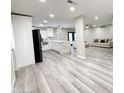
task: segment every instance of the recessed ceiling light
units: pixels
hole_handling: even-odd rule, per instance
[[[100,18],[97,16],[95,16],[94,19],[97,20]]]
[[[71,12],[75,11],[75,8],[73,7],[68,8],[71,10],[69,11],[73,11]]]
[[[45,20],[42,22],[46,23],[49,21]]]
[[[86,26],[86,28],[89,28],[89,26]]]
[[[43,25],[44,24],[40,24],[41,28]]]
[[[93,27],[96,27],[96,25],[93,25]]]
[[[66,28],[69,26],[64,26]]]
[[[56,16],[53,14],[49,14],[50,17],[53,18]]]
[[[47,1],[45,0],[39,0],[39,1],[44,3],[45,2]]]

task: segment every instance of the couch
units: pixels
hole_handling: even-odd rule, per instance
[[[108,48],[112,48],[113,47],[113,43],[112,39],[94,39],[93,43],[90,45],[93,47],[99,47]]]

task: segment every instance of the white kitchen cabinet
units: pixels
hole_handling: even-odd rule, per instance
[[[47,28],[47,37],[54,37],[54,31],[53,30],[55,29],[51,28]]]
[[[44,31],[40,30],[41,35],[43,39],[47,39],[48,38],[47,33],[47,31]]]

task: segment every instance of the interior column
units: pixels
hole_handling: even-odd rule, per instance
[[[77,53],[77,57],[79,57],[83,59],[86,59],[85,48],[85,44],[84,33],[85,29],[84,16],[80,16],[78,17],[75,18],[75,23],[76,37],[76,41]]]

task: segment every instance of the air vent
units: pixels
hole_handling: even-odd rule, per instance
[[[67,3],[75,5],[77,5],[77,4],[75,0],[67,0]]]
[[[101,28],[105,28],[107,26],[100,26]]]

